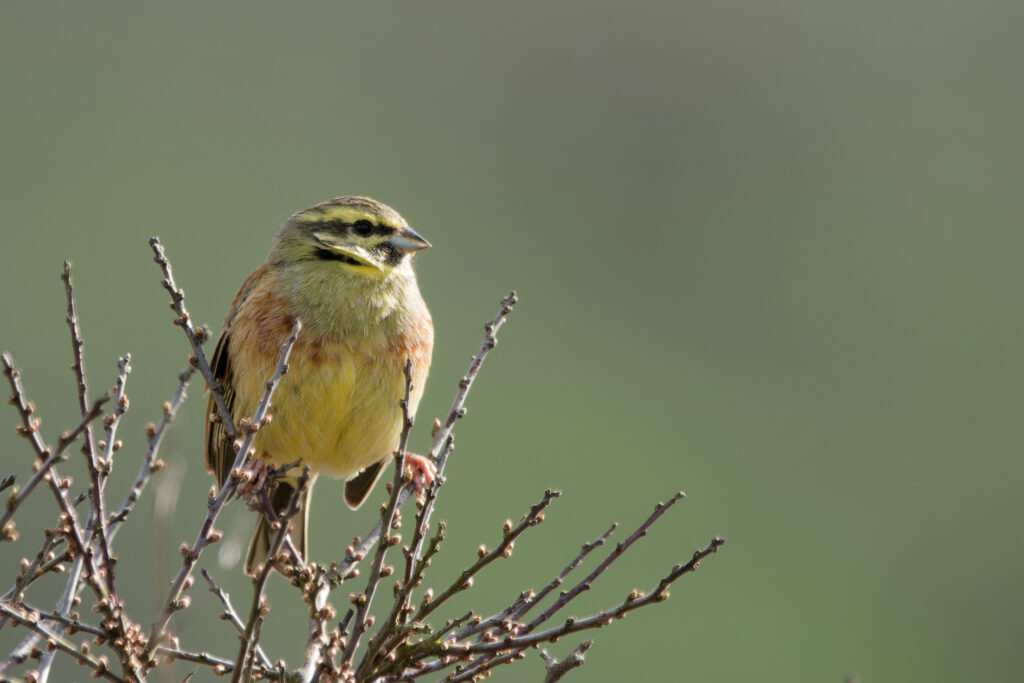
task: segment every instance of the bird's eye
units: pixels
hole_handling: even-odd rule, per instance
[[[359,220],[352,224],[353,231],[357,236],[366,237],[371,235],[374,229],[373,224],[367,220]]]

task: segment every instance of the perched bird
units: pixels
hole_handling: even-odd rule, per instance
[[[412,263],[415,252],[430,246],[394,209],[367,197],[338,197],[293,214],[280,229],[266,261],[246,279],[230,307],[213,356],[212,368],[234,422],[253,414],[296,318],[304,325],[289,359],[289,369],[276,389],[270,410],[273,419],[255,435],[256,462],[280,465],[300,460],[315,475],[304,492],[302,523],[296,523],[290,537],[306,562],[309,500],[316,474],[345,479],[344,499],[354,509],[364,501],[399,443],[403,422],[399,401],[405,392],[404,364],[411,359],[413,376],[409,410],[413,415],[422,395],[432,355],[433,323],[418,287]],[[228,477],[236,454],[210,396],[206,434],[206,465],[222,486]],[[246,572],[255,571],[267,558],[271,529],[262,514],[247,553]],[[295,490],[295,478],[280,480],[270,499],[276,511],[284,509]],[[433,466],[428,459],[410,454],[407,460],[423,482],[433,478]]]

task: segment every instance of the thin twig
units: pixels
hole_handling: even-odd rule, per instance
[[[472,579],[479,571],[499,557],[509,557],[513,542],[528,529],[541,523],[544,518],[544,511],[554,499],[561,495],[560,491],[547,489],[539,502],[531,506],[530,510],[514,527],[506,525],[501,543],[494,549],[480,554],[479,558],[468,568],[462,571],[457,579],[447,588],[430,601],[424,602],[413,618],[416,621],[421,621],[443,604],[453,595],[472,586]]]
[[[429,530],[428,517],[438,496],[440,487],[443,483],[438,476],[436,485],[429,486],[424,493],[423,501],[416,516],[412,541],[404,550],[405,560],[405,584],[412,586],[417,585],[416,575],[421,575],[425,567],[423,560],[423,546]],[[446,458],[454,446],[454,435],[449,434],[440,456]]]
[[[17,603],[23,601],[26,587],[42,574],[41,567],[48,559],[53,559],[52,551],[55,546],[65,540],[51,528],[47,528],[42,546],[31,563],[24,565],[15,582],[14,586],[0,598],[12,603]],[[0,618],[0,631],[6,624],[6,618]]]
[[[20,602],[16,605],[23,609],[32,611],[49,621],[57,622],[67,626],[69,631],[73,634],[79,632],[87,633],[101,639],[106,640],[109,634],[99,627],[84,623],[77,619],[50,611],[43,610]]]
[[[93,677],[101,678],[119,683],[126,683],[125,679],[121,678],[110,671],[105,657],[94,657],[83,652],[61,636],[45,627],[40,621],[40,617],[35,614],[0,601],[0,613],[8,617],[18,624],[29,628],[37,633],[55,648],[69,655],[80,663],[92,669]]]
[[[434,486],[439,488],[443,481],[443,472],[451,447],[450,438],[455,422],[466,414],[465,401],[472,385],[487,355],[497,344],[497,334],[518,301],[518,295],[514,291],[502,299],[499,311],[493,319],[485,325],[484,338],[477,352],[471,359],[468,371],[459,383],[457,391],[447,415],[434,437],[430,451],[431,456],[437,458],[437,473]],[[431,498],[424,506],[420,521],[425,530],[429,523],[435,500]],[[412,548],[414,561],[418,556],[418,548]]]
[[[426,617],[442,605],[455,594],[471,587],[476,574],[497,559],[510,557],[514,543],[526,530],[540,524],[544,518],[544,512],[553,500],[562,494],[558,491],[548,489],[538,503],[534,504],[515,526],[509,521],[504,524],[502,541],[492,550],[481,547],[478,551],[478,559],[452,582],[449,587],[434,597],[427,594],[417,612],[412,618],[414,623],[423,623]],[[371,646],[373,655],[389,655],[408,635],[405,630],[390,628],[386,625]],[[439,633],[431,634],[429,641],[440,642],[442,635],[456,625],[448,624]],[[365,671],[361,668],[357,675],[364,677],[369,673],[369,666]],[[380,643],[387,633],[391,635],[381,646]],[[446,638],[445,641],[453,641],[458,639]],[[463,619],[467,619],[472,615],[468,615]]]
[[[581,631],[603,627],[639,608],[666,600],[669,596],[668,587],[680,577],[697,569],[702,559],[716,552],[726,541],[722,538],[716,537],[703,549],[696,550],[688,563],[675,566],[669,574],[663,578],[653,590],[643,593],[634,589],[619,605],[583,619],[568,618],[562,625],[541,632],[529,634],[527,629],[521,629],[516,637],[509,636],[499,641],[475,643],[464,647],[456,646],[452,648],[456,653],[485,653],[484,657],[476,661],[454,678],[446,679],[454,682],[472,680],[473,676],[507,662],[518,652],[546,641],[554,641],[564,636]]]
[[[20,380],[20,371],[13,365],[13,360],[9,354],[3,353],[1,357],[4,371],[14,391],[14,404],[21,414],[23,423],[17,432],[31,441],[37,455],[41,460],[33,473],[17,493],[9,498],[4,511],[0,516],[0,529],[4,528],[20,506],[31,493],[40,481],[47,481],[60,478],[56,472],[56,464],[66,458],[64,454],[67,449],[87,427],[93,421],[102,414],[102,406],[110,399],[109,395],[102,396],[93,403],[90,409],[77,426],[62,436],[55,450],[51,450],[45,443],[38,431],[39,423],[38,418],[33,418],[34,408],[25,397]]]
[[[118,360],[118,373],[114,389],[114,412],[104,419],[105,430],[105,439],[98,444],[103,450],[102,456],[97,456],[98,474],[97,487],[93,494],[99,501],[93,508],[99,512],[99,516],[94,515],[87,527],[95,527],[100,537],[100,545],[111,552],[112,535],[106,515],[105,486],[113,465],[113,455],[122,445],[116,438],[120,420],[129,407],[129,401],[125,391],[127,378],[131,371],[131,354],[126,354]],[[107,576],[107,583],[112,594],[117,595],[115,573],[114,575],[116,558],[105,554],[104,559]]]
[[[108,531],[109,539],[113,540],[127,516],[132,510],[153,473],[162,468],[162,462],[156,458],[161,441],[166,428],[173,419],[178,408],[185,399],[187,385],[195,370],[191,365],[179,375],[179,386],[171,401],[164,404],[163,414],[158,426],[147,425],[147,450],[133,486],[119,510],[110,520]],[[74,598],[81,590],[80,578],[84,561],[82,555],[76,555],[63,593],[55,608],[54,614],[60,614],[69,610]],[[52,663],[52,652],[45,655],[40,667],[40,673],[47,676]],[[122,413],[127,406],[123,402],[123,380],[119,374],[119,385],[122,389],[119,393],[118,406]],[[112,454],[114,445],[113,434],[108,434],[107,446]],[[57,631],[61,632],[63,627],[58,624]],[[104,396],[101,401],[106,401],[110,397]],[[122,367],[122,375],[127,374]],[[68,441],[68,435],[63,440]]]
[[[49,461],[54,452],[45,442],[39,432],[40,420],[33,417],[34,406],[27,398],[20,377],[20,371],[15,368],[9,354],[3,353],[1,357],[5,373],[13,392],[10,402],[17,408],[23,422],[17,429],[18,434],[28,439],[41,463],[40,470],[44,471],[43,479],[48,485],[63,515],[69,538],[82,553],[86,554],[91,562],[93,555],[91,548],[86,542],[83,530],[73,506],[68,498],[66,489],[62,487],[56,468],[56,463]],[[77,434],[68,434],[61,438],[57,450],[59,452],[66,448]],[[90,416],[109,398],[105,397],[95,402],[89,412]],[[98,581],[95,586],[99,598],[104,597],[105,589]],[[85,430],[91,421],[88,415],[79,423]]]
[[[103,452],[98,462],[101,476],[101,485],[104,484],[112,466],[113,453],[120,449],[121,443],[116,439],[118,426],[121,418],[128,410],[130,403],[125,392],[126,388],[127,377],[131,372],[131,354],[126,354],[118,360],[118,373],[113,393],[115,404],[114,412],[104,420],[104,438],[100,443]]]
[[[227,437],[231,439],[235,438],[236,430],[231,413],[227,407],[220,384],[214,376],[206,357],[202,345],[209,337],[209,331],[204,327],[194,328],[191,317],[184,305],[185,294],[175,283],[170,262],[167,258],[164,248],[158,237],[151,237],[149,242],[154,254],[154,260],[160,267],[164,277],[161,283],[171,296],[171,308],[177,313],[177,317],[171,322],[182,327],[194,353],[189,359],[201,372],[218,409],[218,415],[225,427]]]
[[[352,635],[348,639],[341,660],[343,667],[351,662],[366,626],[366,618],[380,581],[385,555],[388,549],[400,542],[400,535],[391,536],[387,533],[380,536],[371,566],[365,591],[355,598],[356,612]],[[390,531],[395,526],[400,494],[407,484],[404,464],[408,437],[413,424],[413,419],[409,411],[409,404],[412,388],[412,361],[408,359],[404,365],[405,391],[400,404],[403,414],[403,425],[398,449],[395,454],[395,473],[388,502],[381,515],[381,527]],[[379,640],[375,639],[371,643],[367,653],[357,670],[357,677],[366,673],[363,669],[374,659],[374,651]],[[400,600],[396,599],[396,609],[392,611],[392,618],[397,618],[397,612],[401,609]]]
[[[444,421],[436,430],[428,456],[435,460],[437,467],[436,475],[433,484],[427,489],[424,509],[421,515],[423,528],[427,528],[435,497],[430,495],[432,491],[436,492],[443,482],[443,470],[452,447],[451,431],[456,421],[466,414],[464,403],[469,391],[487,355],[497,344],[497,332],[504,323],[518,301],[517,295],[514,291],[502,299],[499,311],[495,317],[485,325],[485,335],[480,347],[471,359],[466,375],[460,379],[458,389]],[[350,558],[339,564],[337,575],[344,576],[359,561],[355,559],[365,557],[376,542],[383,527],[379,521],[373,528],[359,543],[353,545],[353,551]],[[396,507],[402,507],[411,494],[408,490],[402,490]],[[418,551],[414,548],[414,557],[418,557]]]
[[[680,491],[667,504],[659,504],[654,511],[624,543],[620,543],[612,553],[586,578],[568,591],[562,593],[558,601],[528,625],[516,628],[518,633],[525,636],[547,620],[557,611],[580,593],[589,589],[592,582],[598,576],[636,540],[644,535],[651,524],[658,519],[665,510],[684,496]],[[488,653],[473,662],[464,673],[487,669],[509,662],[517,650],[494,658],[494,653]],[[515,619],[519,619],[553,589],[557,585],[561,585],[558,576],[556,580],[548,584],[536,598],[531,601],[524,609],[520,609]],[[570,571],[577,559],[582,559],[582,551],[566,569]],[[599,540],[606,537],[617,525],[613,525]],[[560,577],[564,577],[568,572],[564,570]]]
[[[665,503],[658,503],[650,516],[624,541],[617,544],[615,549],[585,578],[568,591],[562,594],[556,602],[527,625],[525,632],[529,633],[542,623],[546,621],[583,591],[590,589],[591,583],[628,549],[633,543],[644,536],[651,525],[659,519],[667,510],[684,497],[684,493],[680,490]]]
[[[80,580],[84,568],[88,565],[90,581],[102,581],[103,592],[111,594],[100,598],[100,608],[114,626],[116,648],[119,653],[122,665],[134,680],[141,680],[142,673],[133,651],[134,643],[129,634],[134,628],[124,613],[124,608],[117,597],[115,570],[116,557],[112,554],[112,538],[106,521],[105,485],[113,464],[113,452],[121,446],[116,440],[116,432],[121,416],[127,411],[129,403],[125,391],[127,376],[131,371],[129,353],[119,359],[117,380],[114,389],[115,407],[113,415],[104,418],[106,441],[99,444],[90,441],[93,437],[91,430],[86,431],[87,442],[84,451],[90,476],[89,497],[91,505],[84,536],[88,539],[98,536],[103,565],[103,571],[93,571],[93,562],[87,553],[76,554],[61,597],[53,610],[59,614],[66,613],[81,589]],[[70,277],[70,264],[65,262],[64,278],[68,303],[68,319],[75,356],[74,368],[80,391],[85,391],[83,345],[74,308],[74,297]],[[46,683],[57,652],[51,650],[42,657],[38,671],[40,683]],[[62,635],[66,625],[56,624],[55,632]],[[97,454],[97,447],[105,450],[105,456]]]
[[[115,535],[127,517],[131,513],[152,475],[163,467],[163,463],[157,457],[164,433],[169,424],[173,421],[178,409],[187,397],[187,386],[195,371],[194,367],[190,366],[179,374],[178,388],[170,401],[164,403],[160,421],[155,425],[151,423],[146,427],[147,439],[147,448],[134,483],[123,503],[110,520],[110,530],[111,538]]]
[[[550,592],[563,583],[568,574],[576,568],[590,552],[604,544],[609,536],[617,529],[619,523],[615,522],[603,533],[593,541],[584,544],[575,558],[547,585],[531,600],[515,613],[514,619],[519,620],[533,607],[544,599]]]
[[[274,571],[275,560],[289,534],[289,527],[293,519],[301,509],[301,502],[311,477],[310,467],[306,466],[296,483],[294,491],[284,512],[279,519],[277,532],[269,544],[267,559],[260,571],[255,583],[253,601],[248,622],[242,636],[239,655],[235,661],[235,672],[231,683],[249,679],[243,677],[247,669],[251,669],[252,652],[258,645],[262,622],[268,610],[264,593],[265,587],[270,575]]]
[[[3,661],[0,661],[0,681],[3,681],[3,674],[12,667],[21,665],[30,658],[31,654],[36,648],[39,641],[43,638],[39,633],[32,631],[11,652]],[[6,620],[6,616],[2,617]]]
[[[47,528],[42,546],[32,562],[21,571],[16,579],[15,584],[1,599],[11,603],[19,603],[24,600],[25,591],[35,581],[54,569],[60,562],[62,558],[54,556],[53,550],[55,546],[66,541],[53,528]],[[0,616],[0,630],[4,629],[9,620],[7,616]],[[38,639],[38,633],[28,638],[34,641]],[[6,666],[0,666],[0,672],[6,669]]]
[[[237,613],[231,604],[229,595],[219,587],[209,572],[205,568],[201,568],[201,573],[210,586],[210,590],[220,601],[226,610],[222,614],[222,618],[230,622],[236,629],[240,636],[244,636],[245,630],[245,626]],[[273,665],[261,646],[257,643],[255,651],[261,662],[265,669],[270,669]]]
[[[258,510],[272,527],[281,521],[271,502],[268,490],[273,482],[284,474],[290,468],[298,465],[301,461],[296,462],[280,468],[270,465],[266,465],[266,479],[263,486],[256,492],[255,501],[250,500],[249,509]],[[284,538],[283,548],[289,555],[293,564],[300,565],[308,559],[303,557],[289,535]]]
[[[589,650],[593,643],[593,640],[586,640],[574,649],[572,653],[566,657],[560,662],[551,657],[545,650],[541,650],[541,656],[544,660],[546,664],[546,675],[543,683],[556,683],[572,669],[583,665],[585,659],[584,655]]]
[[[583,619],[568,618],[562,625],[544,631],[516,637],[509,637],[496,642],[486,642],[465,646],[452,647],[453,653],[466,652],[473,653],[496,652],[512,648],[521,649],[548,641],[552,641],[575,632],[606,626],[630,612],[655,602],[661,602],[668,598],[668,587],[684,574],[695,571],[702,559],[716,552],[725,543],[723,538],[713,538],[705,548],[695,551],[691,560],[682,565],[676,565],[668,575],[659,581],[658,587],[647,593],[642,593],[634,590],[617,606]]]
[[[531,609],[542,601],[550,592],[563,583],[566,576],[578,566],[588,554],[605,543],[607,539],[618,527],[618,523],[613,523],[608,529],[593,541],[584,544],[579,552],[568,565],[559,572],[545,587],[535,594],[531,591],[520,595],[509,607],[495,615],[483,620],[477,624],[471,624],[460,630],[455,636],[457,640],[461,640],[473,634],[478,633],[507,620],[519,621]]]
[[[157,648],[157,655],[163,655],[170,659],[182,660],[205,665],[216,668],[219,675],[233,670],[234,663],[230,660],[216,656],[204,651],[198,652],[192,652],[163,645]]]
[[[81,552],[77,554],[62,596],[55,611],[64,612],[78,589],[79,578],[84,574],[97,597],[100,610],[111,623],[111,631],[117,636],[114,640],[124,670],[132,680],[140,681],[144,678],[133,651],[134,637],[122,603],[117,599],[114,569],[115,560],[107,531],[105,507],[103,492],[107,468],[101,465],[92,429],[90,424],[85,431],[86,439],[83,450],[90,478],[89,497],[91,503],[89,516],[83,532],[71,505],[64,509],[65,495],[60,495],[58,501],[68,519],[77,545]],[[73,357],[72,369],[75,375],[80,408],[84,417],[88,412],[89,401],[84,359],[84,345],[79,326],[72,282],[70,262],[65,261],[61,279],[64,283],[67,303],[67,322],[71,337]],[[55,651],[49,651],[42,658],[38,671],[38,681],[46,683],[55,657]],[[91,543],[94,533],[98,536],[103,570],[98,572]],[[119,399],[123,401],[123,385],[127,372],[127,362],[122,364],[119,384],[121,392]],[[65,626],[58,624],[55,630],[60,634]]]
[[[254,660],[252,656],[252,647],[259,642],[265,617],[263,613],[258,613],[252,623],[253,625],[249,639],[243,639],[243,645],[250,644],[243,650],[242,657],[242,663],[241,667],[234,670],[233,680],[238,682],[245,681],[247,682],[253,680],[252,672],[254,667]]]
[[[300,321],[296,319],[289,337],[282,345],[279,360],[272,376],[266,383],[266,390],[251,420],[252,426],[241,443],[229,477],[221,488],[217,496],[208,503],[208,513],[192,546],[182,545],[184,561],[171,586],[160,613],[152,625],[144,660],[150,662],[157,646],[161,644],[169,621],[175,612],[186,607],[189,603],[181,601],[181,594],[202,551],[213,542],[220,539],[220,533],[214,530],[214,523],[225,503],[235,491],[257,431],[265,422],[273,393],[288,368],[288,359],[302,326]]]
[[[331,637],[327,629],[327,623],[335,614],[335,610],[326,602],[329,595],[330,584],[328,572],[318,565],[314,564],[306,568],[311,574],[308,586],[304,591],[310,610],[310,630],[303,662],[297,673],[300,683],[312,683],[318,671],[334,666],[331,651]]]
[[[100,466],[94,434],[91,425],[86,427],[84,452],[90,479],[90,499],[92,508],[87,528],[95,525],[98,532],[100,552],[106,574],[104,578],[107,590],[116,595],[113,553],[110,546],[103,495],[104,468]],[[64,283],[67,305],[67,322],[71,338],[73,357],[72,369],[76,379],[80,410],[84,418],[89,409],[88,386],[86,376],[84,354],[84,342],[81,335],[71,275],[71,263],[65,260],[61,278]],[[121,395],[118,399],[123,398],[123,381],[130,369],[125,361],[122,369],[127,368],[118,382]]]
[[[451,638],[446,642],[445,657],[421,666],[407,676],[415,678],[442,670],[458,659],[471,655],[481,655],[445,681],[471,681],[483,672],[518,658],[524,649],[546,641],[552,641],[575,632],[602,627],[638,608],[667,599],[669,585],[684,574],[696,569],[701,559],[717,551],[725,539],[714,538],[706,548],[696,551],[688,563],[676,566],[651,592],[644,594],[634,590],[621,604],[584,619],[569,618],[559,626],[534,634],[537,627],[547,622],[554,614],[582,592],[637,540],[645,535],[650,526],[660,518],[666,510],[680,500],[685,495],[681,491],[665,503],[659,503],[654,510],[626,540],[620,543],[593,572],[571,589],[561,594],[558,600],[527,626],[510,620],[502,623],[503,637],[490,631],[483,632],[487,637],[468,642],[461,638]],[[408,658],[407,665],[435,654],[428,647]],[[575,558],[563,573],[567,573],[576,563]],[[597,541],[606,537],[610,530]]]

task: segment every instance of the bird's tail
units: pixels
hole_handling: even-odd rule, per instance
[[[276,531],[272,530],[265,516],[260,514],[248,549],[245,567],[246,573],[251,574],[259,569],[267,561],[269,549]],[[299,512],[293,520],[290,534],[292,542],[305,563],[308,558],[307,536],[309,517],[309,503],[315,478],[311,478],[301,495]],[[295,484],[280,479],[270,497],[270,502],[276,514],[282,515],[295,492]]]

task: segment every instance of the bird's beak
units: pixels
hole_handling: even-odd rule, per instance
[[[387,240],[389,244],[398,249],[407,252],[413,252],[432,246],[429,242],[414,231],[408,227],[404,227],[396,234]]]

